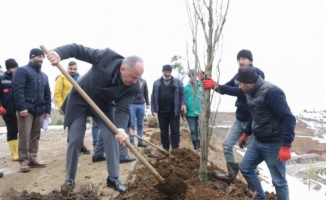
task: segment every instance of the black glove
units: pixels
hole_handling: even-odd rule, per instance
[[[243,140],[240,144],[239,142],[239,146],[242,150],[243,149],[247,147],[247,140]]]
[[[247,138],[250,137],[246,134],[244,132],[240,138],[239,137],[238,144],[241,149],[242,149],[247,147]]]

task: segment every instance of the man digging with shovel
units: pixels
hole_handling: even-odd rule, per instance
[[[105,150],[107,166],[109,175],[107,178],[107,186],[117,190],[122,193],[127,192],[127,188],[119,182],[119,147],[118,142],[122,144],[129,138],[125,131],[127,127],[129,116],[129,104],[137,92],[139,92],[139,79],[142,75],[144,70],[144,65],[142,59],[136,56],[131,56],[125,58],[112,50],[107,48],[102,50],[90,48],[75,44],[71,44],[56,48],[48,53],[47,57],[53,66],[57,65],[59,61],[73,57],[92,64],[91,68],[83,77],[78,80],[78,84],[100,109],[114,124],[120,130],[116,136],[95,111],[73,87],[66,100],[64,110],[65,115],[64,126],[68,128],[68,142],[66,166],[66,177],[65,184],[73,188],[75,184],[75,179],[77,171],[78,160],[81,146],[85,133],[87,116],[91,115],[99,127],[101,132]]]

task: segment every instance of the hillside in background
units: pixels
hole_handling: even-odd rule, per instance
[[[292,146],[291,150],[297,154],[314,153],[326,156],[326,111],[305,111],[296,116],[297,122],[295,132],[296,136]],[[216,116],[214,121],[214,125],[220,127],[226,127],[231,125],[235,117],[235,113],[223,112],[219,112]]]
[[[296,116],[297,122],[295,131],[296,135],[295,139],[293,143],[292,151],[298,154],[312,153],[316,153],[320,155],[326,155],[326,111],[305,111]],[[235,113],[229,112],[219,112],[216,116],[214,120],[214,126],[226,128],[231,125],[235,117]],[[58,110],[53,108],[51,114],[52,121],[51,125],[61,125],[63,121],[63,117],[59,114]],[[220,134],[219,133],[218,138],[224,139],[225,131],[219,131],[217,132],[224,132]],[[1,116],[0,121],[0,127],[4,127],[5,125]]]

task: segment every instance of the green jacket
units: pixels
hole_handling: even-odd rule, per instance
[[[186,98],[187,116],[196,117],[194,116],[199,116],[201,112],[201,103],[202,99],[201,94],[202,86],[200,81],[198,80],[196,80],[197,84],[196,87],[193,87],[190,81],[184,86],[184,89]],[[196,93],[195,91],[196,89]]]

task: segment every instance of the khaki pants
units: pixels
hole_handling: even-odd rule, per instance
[[[42,123],[44,117],[43,115],[37,116],[35,116],[29,113],[26,117],[19,116],[19,112],[17,112],[18,129],[19,135],[19,147],[18,145],[19,161],[20,163],[25,161],[25,162],[29,160],[33,160],[33,161],[37,159],[37,155],[40,136]]]

